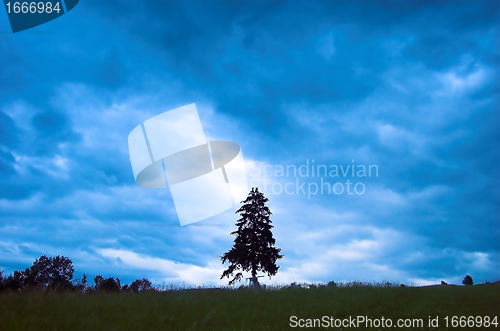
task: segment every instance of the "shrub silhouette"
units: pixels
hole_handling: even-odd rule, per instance
[[[152,289],[152,285],[150,281],[148,279],[144,278],[142,279],[138,279],[131,283],[130,288],[131,290],[135,292],[142,291],[150,290]]]
[[[117,277],[116,281],[113,277],[110,277],[106,279],[104,279],[102,275],[97,275],[94,279],[95,286],[95,290],[101,291],[112,292],[116,292],[120,291],[121,288],[120,281]]]
[[[467,285],[473,285],[473,279],[470,277],[472,276],[466,275],[463,280],[462,283],[462,284]]]
[[[87,278],[86,274],[83,274],[83,276],[81,280],[77,281],[75,285],[74,284],[74,289],[84,292],[88,289],[88,285]]]

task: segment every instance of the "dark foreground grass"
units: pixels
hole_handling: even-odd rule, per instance
[[[471,286],[402,287],[386,287],[364,286],[304,288],[291,287],[275,290],[237,289],[193,289],[158,292],[92,293],[46,293],[40,292],[0,293],[0,330],[19,330],[275,330],[290,329],[290,318],[293,314],[299,318],[321,318],[327,316],[344,319],[349,317],[366,316],[373,319],[390,318],[394,325],[398,319],[424,319],[424,328],[389,328],[404,330],[457,330],[450,326],[446,328],[443,321],[446,316],[497,316],[500,311],[500,285],[475,285]],[[428,326],[429,317],[439,317],[440,326],[436,329]],[[491,327],[485,329],[494,330],[499,328]],[[330,329],[347,330],[334,327]],[[466,327],[461,330],[475,329]],[[372,328],[382,330],[387,328]]]

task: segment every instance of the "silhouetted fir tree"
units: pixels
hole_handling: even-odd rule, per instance
[[[230,266],[224,271],[220,279],[233,276],[233,273],[238,270],[250,272],[255,281],[258,270],[265,273],[270,277],[273,276],[278,272],[279,266],[276,265],[276,261],[284,256],[279,254],[282,249],[274,247],[275,243],[271,229],[273,228],[270,218],[271,212],[265,204],[269,200],[256,188],[252,188],[246,200],[242,201],[243,205],[235,212],[242,216],[236,223],[238,229],[230,234],[236,236],[233,247],[221,257],[222,263],[230,262]],[[229,283],[229,286],[242,279],[242,272],[238,272]]]

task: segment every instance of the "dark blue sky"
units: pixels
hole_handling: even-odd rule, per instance
[[[268,164],[273,173],[279,166],[311,164],[328,166],[377,165],[378,177],[327,177],[323,181],[363,183],[364,194],[275,194],[268,188],[277,244],[285,255],[278,275],[266,283],[300,281],[389,280],[422,284],[440,281],[459,283],[466,273],[477,282],[500,280],[500,191],[499,40],[500,6],[497,1],[227,1],[81,1],[71,12],[41,26],[12,34],[5,10],[0,11],[0,268],[7,272],[28,267],[39,255],[66,255],[74,261],[78,278],[84,273],[118,277],[126,282],[145,276],[157,283],[218,284],[223,268],[218,257],[231,247],[236,209],[181,228],[169,190],[145,189],[135,184],[128,153],[127,138],[131,130],[145,120],[176,107],[196,103],[205,133],[211,139],[235,141],[241,146],[250,180],[269,181],[276,189],[297,181],[313,188],[322,179],[315,177],[254,177]]]

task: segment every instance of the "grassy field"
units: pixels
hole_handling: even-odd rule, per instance
[[[271,290],[243,289],[190,289],[159,292],[85,293],[50,293],[36,292],[0,293],[0,330],[20,330],[277,330],[290,329],[290,317],[294,315],[303,319],[321,318],[325,316],[343,319],[364,316],[374,319],[390,318],[394,324],[392,328],[377,327],[373,330],[395,329],[408,330],[457,330],[450,325],[446,328],[444,318],[448,315],[450,324],[452,316],[500,316],[500,287],[498,283],[487,285],[418,287],[376,286],[344,286],[309,288],[291,287]],[[413,319],[422,318],[424,327],[398,328],[394,326],[398,319]],[[439,318],[439,327],[428,327],[429,316]],[[461,328],[493,330],[500,328],[495,326],[488,328]],[[345,330],[350,328],[332,326],[332,330]],[[357,329],[370,329],[362,326]]]

